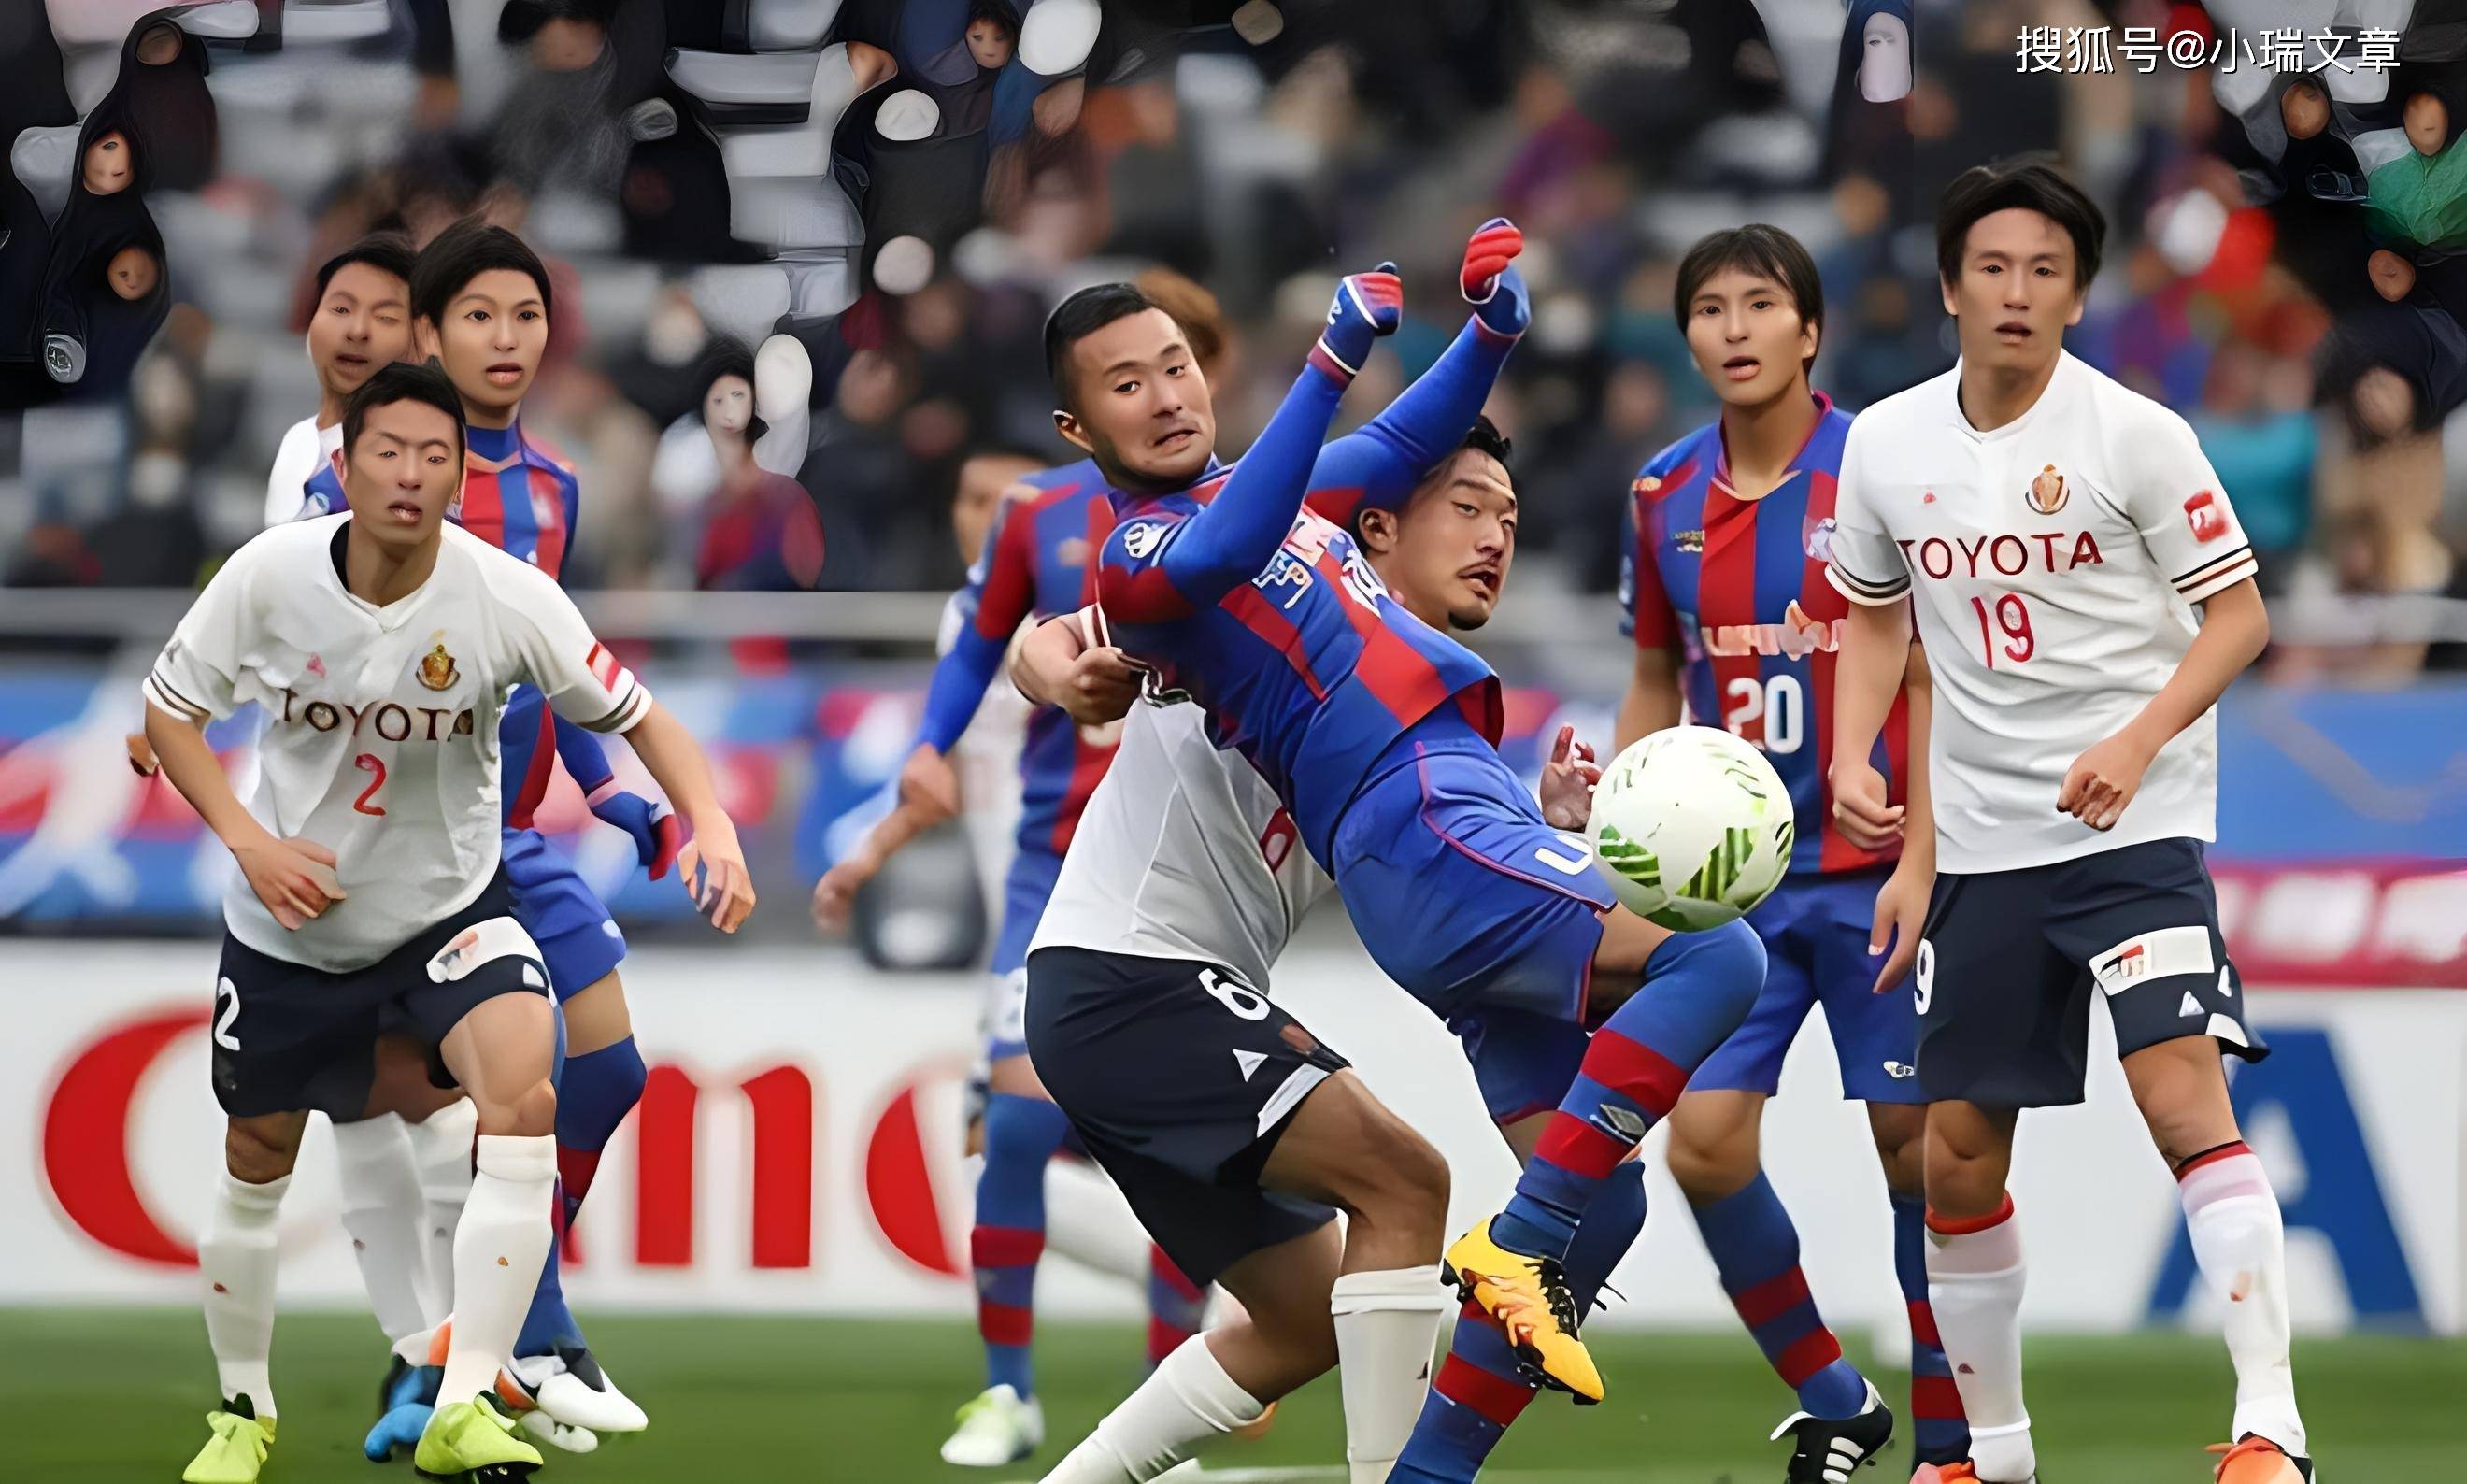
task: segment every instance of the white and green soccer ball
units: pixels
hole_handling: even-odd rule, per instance
[[[1606,766],[1593,800],[1588,826],[1596,863],[1624,907],[1660,925],[1680,932],[1709,930],[1750,912],[1773,891],[1788,870],[1795,836],[1793,802],[1779,776],[1761,751],[1720,729],[1685,725],[1655,732],[1632,744]]]

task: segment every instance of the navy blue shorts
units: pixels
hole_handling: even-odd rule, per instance
[[[1366,948],[1388,976],[1445,1020],[1477,1011],[1514,1009],[1573,1023],[1581,1021],[1603,914],[1616,901],[1583,836],[1551,829],[1532,796],[1487,744],[1474,743],[1415,743],[1414,760],[1368,779],[1334,828],[1330,864],[1340,895]]]
[[[1695,1070],[1687,1091],[1736,1090],[1772,1095],[1777,1088],[1786,1052],[1812,1008],[1821,1003],[1835,1050],[1845,1097],[1869,1102],[1911,1105],[1926,1101],[1915,1079],[1918,1020],[1912,985],[1906,982],[1881,996],[1871,990],[1881,957],[1867,955],[1876,894],[1891,870],[1886,867],[1838,875],[1789,877],[1747,920],[1767,948],[1765,986],[1745,1023]]]
[[[220,956],[212,1035],[212,1082],[218,1103],[233,1117],[315,1110],[346,1122],[365,1116],[373,1077],[375,1042],[382,1031],[407,1031],[428,1048],[432,1082],[452,1087],[435,1052],[448,1032],[478,1004],[502,994],[546,992],[546,976],[512,911],[508,880],[501,870],[466,907],[432,926],[372,965],[336,973],[269,956],[225,933]],[[476,943],[461,942],[474,929],[480,933]]]
[[[559,1004],[614,971],[626,955],[624,937],[605,907],[566,858],[536,830],[506,830],[502,842],[503,867],[512,889],[513,914],[539,947]]]
[[[2120,1058],[2169,1040],[2207,1035],[2225,1053],[2258,1062],[2269,1047],[2248,1019],[2242,986],[2228,958],[2201,842],[2171,837],[2040,866],[1937,877],[1913,973],[1920,1027],[1918,1082],[1929,1097],[2016,1109],[2083,1101],[2091,1002],[2104,998]]]
[[[1240,1257],[1318,1229],[1335,1216],[1325,1205],[1260,1186],[1261,1170],[1290,1119],[1313,1089],[1348,1064],[1295,1019],[1224,965],[1047,946],[1029,957],[1024,1033],[1036,1073],[1084,1146],[1122,1192],[1148,1233],[1185,1274],[1203,1288]]]

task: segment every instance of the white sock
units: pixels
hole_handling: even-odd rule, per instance
[[[1435,1264],[1406,1269],[1345,1273],[1335,1280],[1331,1293],[1351,1484],[1383,1484],[1416,1423],[1432,1374],[1432,1357],[1439,1323],[1451,1301],[1439,1283],[1439,1268]]]
[[[425,1121],[408,1126],[421,1194],[425,1318],[430,1326],[442,1322],[454,1308],[454,1235],[472,1186],[472,1155],[477,1120],[476,1106],[465,1097],[431,1114]]]
[[[1235,1383],[1216,1360],[1203,1336],[1194,1336],[1170,1353],[1131,1396],[1105,1417],[1093,1433],[1044,1477],[1044,1484],[1144,1484],[1209,1445],[1263,1416],[1266,1407]]]
[[[440,1395],[443,1403],[462,1401],[494,1387],[498,1371],[507,1363],[539,1279],[552,1238],[552,1206],[556,1171],[555,1139],[551,1136],[478,1135],[477,1171],[454,1241],[455,1317]]]
[[[260,1420],[276,1415],[268,1363],[274,1321],[279,1208],[292,1178],[288,1174],[262,1184],[248,1184],[226,1172],[218,1184],[215,1202],[197,1253],[204,1286],[203,1312],[224,1400],[246,1396]]]
[[[1149,1239],[1122,1195],[1102,1170],[1072,1158],[1056,1158],[1046,1162],[1046,1252],[1062,1255],[1093,1270],[1144,1286],[1149,1267]]]
[[[2008,1195],[1999,1211],[1983,1222],[1955,1221],[1956,1231],[1942,1231],[1936,1212],[1929,1211],[1926,1256],[1931,1305],[1970,1426],[1973,1462],[1982,1482],[2023,1484],[2035,1476],[2035,1458],[2024,1399],[2019,1316],[2026,1271],[2020,1228]]]
[[[2226,1304],[2224,1338],[2238,1378],[2231,1439],[2257,1432],[2295,1456],[2307,1454],[2305,1432],[2297,1409],[2292,1366],[2281,1208],[2259,1159],[2240,1142],[2200,1158],[2179,1172],[2180,1194],[2198,1265]]]
[[[364,1120],[332,1124],[343,1206],[342,1222],[351,1238],[372,1308],[390,1342],[429,1328],[423,1294],[426,1287],[422,1195],[410,1135],[398,1115],[384,1113]]]

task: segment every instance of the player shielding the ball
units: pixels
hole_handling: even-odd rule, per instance
[[[2313,1476],[2293,1387],[2281,1212],[2263,1166],[2240,1139],[2222,1058],[2266,1056],[2221,935],[2202,844],[2215,836],[2215,701],[2267,642],[2253,554],[2215,473],[2184,420],[2063,351],[2064,328],[2079,321],[2105,234],[2097,208],[2045,164],[1980,166],[1954,181],[1937,212],[1939,278],[1962,349],[1956,370],[1875,405],[1855,421],[1845,445],[1828,577],[1853,602],[1836,675],[1832,790],[1845,828],[1889,837],[1901,822],[1868,756],[1906,664],[1913,608],[1935,684],[1930,766],[1938,869],[1915,963],[1919,1088],[1930,1099],[1925,1150],[1930,1294],[1972,1431],[1971,1459],[1946,1475],[2024,1484],[2036,1470],[2022,1385],[2018,1316],[2026,1265],[2006,1179],[2019,1112],[2082,1100],[2091,1000],[2105,998],[2126,1079],[2158,1147],[2174,1170],[2198,1265],[2227,1300],[2226,1339],[2239,1384],[2218,1484],[2297,1484]]]

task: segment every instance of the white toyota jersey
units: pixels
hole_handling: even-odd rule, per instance
[[[1136,956],[1204,960],[1225,965],[1260,989],[1302,915],[1333,885],[1301,846],[1297,828],[1272,788],[1243,757],[1211,745],[1198,706],[1154,705],[1143,701],[1132,708],[1112,763],[1085,807],[1030,948],[1070,947]]]
[[[560,715],[598,731],[627,731],[649,711],[651,696],[591,635],[577,608],[552,578],[449,523],[433,574],[415,593],[381,608],[350,595],[338,571],[348,513],[281,525],[255,537],[221,567],[174,632],[142,687],[148,703],[190,720],[222,717],[253,700],[263,713],[257,777],[244,803],[278,837],[306,837],[336,852],[336,874],[349,895],[293,933],[277,923],[238,871],[225,891],[225,920],[238,940],[270,956],[335,973],[368,965],[473,900],[498,869],[502,825],[498,722],[509,686],[532,683]]]
[[[2254,573],[2256,561],[2219,480],[2184,418],[2064,352],[2046,391],[2023,417],[1990,432],[1976,431],[1958,405],[1958,369],[1873,405],[1855,419],[1844,450],[1827,575],[1852,600],[1878,606],[1912,596],[1935,687],[1928,763],[1940,870],[1962,874],[2047,865],[2164,837],[2215,838],[2216,717],[2206,713],[2160,752],[2116,827],[2102,834],[2055,809],[2062,782],[2075,757],[2129,722],[2171,678],[2199,628],[2193,605]]]

